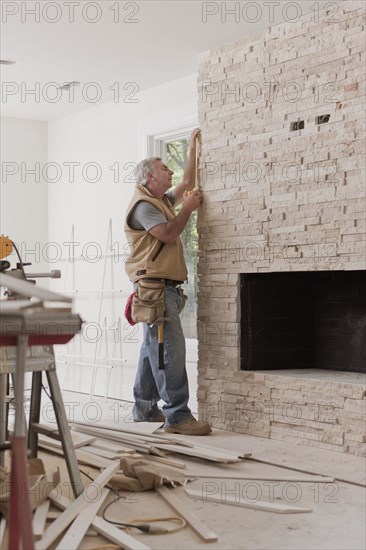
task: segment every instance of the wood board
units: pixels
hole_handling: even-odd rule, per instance
[[[35,540],[37,540],[42,537],[46,524],[49,512],[50,502],[49,500],[46,500],[40,504],[36,509],[34,513],[32,525],[33,529],[33,533]]]
[[[288,504],[284,504],[261,501],[250,502],[243,499],[232,494],[212,494],[199,490],[184,488],[187,495],[202,502],[213,502],[223,504],[238,506],[245,508],[264,511],[284,514],[295,513],[305,513],[312,512],[312,508],[304,508],[292,506]]]
[[[162,438],[162,436],[149,436],[149,441],[143,441],[139,435],[116,432],[110,429],[100,428],[84,425],[73,425],[73,428],[84,433],[88,433],[94,435],[98,435],[114,441],[121,441],[126,442],[140,452],[155,454],[166,457],[165,451],[182,454],[189,456],[222,463],[236,463],[242,460],[238,455],[231,452],[227,452],[223,449],[217,449],[206,446],[202,446],[188,441],[186,446],[181,438]]]
[[[189,508],[185,503],[178,499],[176,495],[173,494],[174,489],[169,489],[165,486],[161,486],[156,488],[157,493],[181,516],[182,516],[194,531],[206,542],[215,542],[218,540],[218,536],[201,521]]]
[[[90,525],[100,534],[112,542],[118,545],[125,550],[150,550],[150,548],[143,543],[109,523],[99,516],[95,516]],[[50,493],[50,498],[56,506],[64,510],[70,506],[70,501],[62,495],[60,495],[55,491]]]
[[[334,483],[335,478],[319,476],[313,476],[309,475],[308,477],[299,475],[297,476],[280,475],[278,474],[270,476],[271,475],[254,475],[235,473],[237,474],[226,474],[216,473],[214,474],[189,474],[198,478],[209,479],[221,479],[244,480],[267,481],[299,482],[320,483]]]
[[[104,487],[101,491],[97,499],[91,502],[81,511],[57,546],[56,550],[64,550],[70,548],[78,548],[88,530],[90,525],[100,508],[103,504],[109,493],[109,490]]]
[[[99,468],[105,468],[109,466],[115,462],[114,460],[110,460],[94,454],[88,452],[83,449],[75,449],[75,453],[78,463]],[[39,447],[49,452],[63,456],[64,454],[62,450],[56,447],[52,447],[47,444],[40,442]]]
[[[115,463],[104,470],[94,481],[84,488],[83,492],[72,502],[69,505],[65,511],[47,528],[42,537],[42,538],[36,545],[36,550],[47,550],[57,538],[83,510],[87,507],[89,502],[97,496],[99,490],[104,487],[119,468],[119,463]]]

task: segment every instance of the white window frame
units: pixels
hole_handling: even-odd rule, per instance
[[[193,114],[192,116],[172,122],[167,123],[166,125],[153,128],[145,129],[143,131],[143,135],[141,141],[142,147],[141,154],[141,158],[146,158],[154,156],[158,156],[164,158],[165,154],[164,143],[167,141],[171,141],[185,137],[191,134],[193,130],[198,125],[197,116]]]

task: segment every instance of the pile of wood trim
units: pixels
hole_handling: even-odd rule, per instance
[[[81,495],[72,502],[54,491],[49,495],[49,499],[37,509],[34,518],[34,530],[38,539],[36,550],[44,550],[63,534],[57,548],[77,548],[83,538],[91,528],[122,548],[134,550],[149,549],[145,544],[96,515],[109,495],[105,486],[120,469],[121,458],[134,457],[141,457],[153,463],[171,466],[181,470],[186,469],[186,463],[171,457],[172,454],[186,455],[222,464],[233,464],[250,457],[251,453],[238,454],[221,449],[216,449],[202,444],[201,439],[194,442],[170,434],[154,433],[161,425],[151,424],[125,424],[117,430],[107,425],[96,426],[85,423],[71,423],[71,434],[74,442],[76,454],[79,463],[99,468],[104,471],[92,482],[101,492],[101,496],[96,503],[90,504],[90,493],[92,489],[88,488],[88,500]],[[219,537],[201,521],[191,510],[190,506],[174,495],[174,490],[162,485],[155,489],[162,499],[170,505],[205,542],[215,542]],[[296,507],[286,504],[263,502],[250,503],[231,498],[223,499],[219,496],[205,495],[195,489],[185,488],[186,495],[202,502],[210,501],[277,513],[290,513],[311,512],[311,509]],[[225,479],[264,479],[306,482],[334,482],[333,478],[328,478],[321,476],[307,476],[282,475],[274,477],[246,475],[237,473],[215,476],[197,474],[197,478],[219,477]],[[39,439],[39,446],[54,453],[63,454],[61,444],[43,434]],[[45,529],[51,503],[64,510],[50,526]],[[48,433],[55,437],[54,427],[41,425],[42,434]]]
[[[34,532],[38,540],[36,550],[45,550],[59,537],[64,534],[57,547],[61,549],[67,547],[77,548],[90,527],[124,549],[143,550],[149,547],[122,530],[115,527],[97,515],[108,495],[108,490],[105,486],[120,469],[120,459],[126,457],[142,457],[155,464],[175,467],[181,471],[187,467],[185,463],[170,456],[172,454],[186,455],[224,464],[240,463],[242,457],[222,449],[216,450],[198,443],[191,443],[183,438],[168,434],[154,434],[160,424],[125,424],[117,430],[107,425],[92,425],[85,423],[71,423],[71,434],[78,463],[102,469],[103,471],[92,484],[101,490],[101,499],[90,505],[90,489],[88,484],[81,495],[72,502],[54,491],[50,492],[49,499],[40,505],[34,514]],[[214,542],[218,540],[217,535],[211,530],[183,503],[177,499],[167,487],[161,486],[156,489],[157,493],[170,505],[205,542]],[[38,443],[40,448],[56,454],[63,455],[62,447],[54,426],[40,425],[35,426],[40,434]],[[46,523],[53,513],[49,509],[51,503],[64,510],[53,522],[47,529]],[[83,496],[88,489],[88,500]]]
[[[228,464],[240,462],[242,458],[250,457],[250,453],[240,455],[221,449],[214,449],[204,445],[200,442],[192,443],[182,437],[161,433],[154,433],[161,425],[154,423],[123,424],[118,430],[108,425],[95,425],[79,422],[71,423],[73,441],[77,442],[76,453],[77,458],[80,463],[92,465],[99,467],[106,467],[124,454],[133,455],[151,455],[150,457],[158,457],[168,459],[168,455],[175,453],[219,463]],[[47,450],[62,454],[61,446],[57,440],[50,439],[43,435],[39,439],[39,446]],[[46,425],[37,425],[37,429],[41,429],[44,435],[48,429]],[[48,428],[49,432],[54,434],[53,428]]]

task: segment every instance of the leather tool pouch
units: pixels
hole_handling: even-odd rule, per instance
[[[139,279],[137,289],[132,301],[131,308],[132,319],[136,322],[143,322],[148,324],[152,324],[157,320],[164,317],[164,312],[165,308],[164,303],[164,286],[165,288],[164,280]]]

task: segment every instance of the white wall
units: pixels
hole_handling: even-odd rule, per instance
[[[5,235],[15,242],[22,257],[23,262],[32,262],[32,266],[26,267],[26,272],[43,272],[48,271],[47,255],[50,251],[48,247],[48,195],[47,184],[42,175],[42,171],[45,167],[47,162],[47,123],[43,122],[3,117],[1,121],[1,159],[2,167],[1,190],[0,233]],[[14,251],[9,258],[13,269],[18,259]],[[48,279],[39,279],[36,283],[48,287]],[[34,170],[38,162],[37,175],[31,174],[26,170]]]
[[[59,252],[58,266],[64,274],[60,281],[52,281],[52,288],[60,290],[76,289],[76,309],[86,322],[82,337],[65,351],[78,355],[89,356],[88,362],[105,363],[104,357],[121,358],[127,362],[114,362],[109,392],[110,397],[132,399],[132,387],[138,354],[140,326],[131,327],[124,322],[123,311],[125,300],[132,289],[124,270],[123,260],[126,249],[123,228],[126,207],[133,193],[134,183],[126,181],[133,168],[127,163],[138,163],[145,151],[146,133],[169,128],[175,123],[195,116],[197,108],[196,74],[138,93],[138,103],[107,103],[50,122],[48,128],[49,162],[59,163],[61,176],[59,181],[49,185],[48,205],[49,215],[49,240],[57,244]],[[89,392],[92,384],[92,368],[88,366],[74,365],[63,372],[66,389]],[[107,381],[105,369],[99,369],[94,393],[105,395]],[[71,181],[69,169],[65,163],[80,162],[75,168],[75,181]],[[70,239],[73,226],[75,242],[75,261],[72,263]],[[119,166],[119,181],[114,181],[115,171],[109,168]],[[121,332],[116,330],[118,319],[122,318]],[[92,168],[88,163],[97,163],[99,172]],[[191,394],[195,395],[195,371]],[[98,175],[94,183],[87,181]],[[100,331],[98,325],[108,329]],[[107,231],[112,227],[112,237]],[[101,293],[101,290],[114,291]],[[77,357],[74,362],[81,362]],[[112,244],[112,250],[107,248]]]

